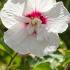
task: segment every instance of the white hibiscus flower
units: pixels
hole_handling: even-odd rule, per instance
[[[4,40],[7,45],[15,51],[21,54],[31,53],[36,55],[37,56],[41,56],[49,54],[53,52],[58,48],[59,44],[59,38],[58,33],[62,33],[63,32],[67,29],[68,25],[67,22],[68,24],[69,18],[69,13],[65,7],[64,6],[62,2],[57,2],[54,0],[8,0],[7,3],[6,3],[1,11],[1,14],[0,14],[3,24],[9,29],[5,32],[4,36]]]

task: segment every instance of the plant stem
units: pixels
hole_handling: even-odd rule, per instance
[[[11,59],[8,65],[8,67],[9,67],[14,59],[17,55],[17,52]]]

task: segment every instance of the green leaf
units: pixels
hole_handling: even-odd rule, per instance
[[[5,50],[6,52],[6,50],[2,44],[0,44],[0,49]]]
[[[33,70],[52,70],[49,63],[45,62],[44,63],[40,63],[35,65],[33,68]]]

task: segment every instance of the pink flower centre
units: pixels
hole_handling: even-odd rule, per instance
[[[36,11],[34,12],[33,12],[29,14],[26,15],[26,17],[28,17],[32,19],[37,18],[41,20],[42,24],[46,24],[47,22],[47,18],[41,13]]]
[[[25,16],[29,18],[30,18],[31,21],[27,23],[25,23],[25,27],[27,28],[29,24],[31,27],[33,27],[34,30],[31,35],[36,36],[37,34],[37,28],[39,28],[43,25],[41,24],[46,24],[47,23],[47,19],[42,13],[35,11],[34,11],[26,15]]]

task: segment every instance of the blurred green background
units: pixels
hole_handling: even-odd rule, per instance
[[[5,44],[3,38],[4,32],[7,30],[3,25],[0,19],[0,70],[70,70],[70,24],[69,27],[64,33],[60,34],[59,35],[61,40],[60,45],[60,47],[58,49],[53,55],[49,56],[45,56],[42,58],[37,57],[33,57],[29,55],[21,55],[17,53],[16,53]],[[69,11],[70,13],[70,0],[56,0],[59,1],[63,1],[65,6]],[[1,10],[7,0],[0,0],[0,10]],[[57,61],[59,60],[64,60],[61,62]],[[51,60],[53,62],[48,62]],[[58,66],[55,66],[56,65]]]

